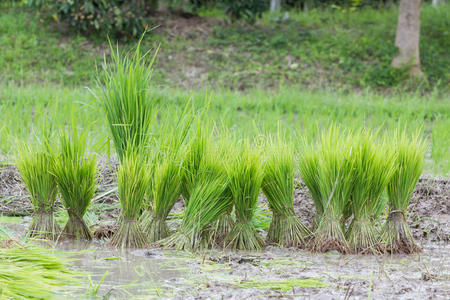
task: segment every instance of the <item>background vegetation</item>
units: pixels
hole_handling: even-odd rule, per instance
[[[347,127],[370,126],[390,128],[399,122],[408,122],[412,128],[423,126],[428,143],[426,169],[427,173],[448,174],[450,110],[448,92],[450,59],[447,53],[450,46],[448,34],[450,5],[444,3],[437,9],[428,4],[422,7],[421,62],[427,79],[419,82],[409,80],[406,71],[392,69],[389,64],[397,51],[394,45],[397,11],[397,6],[360,5],[355,8],[336,2],[329,5],[308,6],[308,10],[298,10],[293,0],[287,20],[282,14],[265,12],[252,24],[241,21],[230,22],[223,5],[200,5],[190,10],[175,1],[172,6],[160,5],[156,13],[150,11],[148,26],[159,26],[147,33],[142,43],[143,50],[160,48],[154,67],[151,82],[153,101],[161,106],[160,116],[168,115],[184,106],[190,97],[194,106],[198,108],[209,102],[209,117],[240,134],[258,134],[260,130],[272,132],[280,126],[290,129],[290,133],[314,136],[316,127],[326,126],[333,121]],[[0,5],[0,124],[0,153],[8,156],[14,152],[17,140],[33,141],[43,125],[44,116],[56,127],[63,126],[74,108],[80,126],[90,130],[91,140],[106,141],[97,151],[107,153],[114,152],[106,138],[107,129],[100,105],[85,87],[95,87],[94,77],[103,67],[103,55],[110,51],[105,32],[87,32],[73,30],[64,19],[45,18],[26,4]],[[111,35],[113,42],[126,49],[135,45],[135,39]]]

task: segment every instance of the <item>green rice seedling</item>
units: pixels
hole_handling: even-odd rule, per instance
[[[208,246],[211,242],[210,233],[207,229],[223,214],[227,211],[232,203],[232,198],[229,189],[229,179],[226,170],[220,157],[214,152],[207,152],[202,158],[195,181],[195,185],[191,192],[190,197],[185,209],[182,223],[180,228],[176,233],[161,242],[167,247],[194,251]]]
[[[200,166],[204,156],[205,156],[206,152],[211,150],[211,145],[213,129],[212,124],[205,122],[203,122],[197,117],[196,123],[191,138],[184,151],[183,160],[182,188],[181,192],[186,205],[188,204],[191,194],[196,184],[196,179],[198,175]]]
[[[178,162],[169,158],[166,158],[159,162],[154,169],[152,179],[151,202],[150,214],[143,220],[142,227],[144,231],[149,237],[149,242],[155,242],[161,239],[168,237],[170,232],[166,222],[169,213],[180,196],[181,190],[181,169]]]
[[[235,208],[236,220],[225,241],[226,247],[233,249],[248,250],[258,250],[262,248],[264,242],[262,237],[258,233],[253,225],[252,220],[255,211],[259,193],[264,175],[262,167],[261,153],[258,148],[253,148],[247,140],[243,140],[240,145],[235,145],[241,149],[236,150],[230,163],[226,165],[228,175],[230,182],[229,184]]]
[[[15,244],[14,247],[4,248],[0,248],[0,299],[62,299],[71,286],[75,293],[80,285],[79,274],[69,269],[69,260],[64,256],[45,248],[33,246],[26,246]]]
[[[141,39],[137,45],[134,54],[129,53],[121,54],[118,49],[115,49],[110,45],[113,64],[108,64],[105,57],[104,65],[105,69],[104,74],[98,78],[98,88],[100,91],[98,95],[93,93],[98,101],[101,103],[106,114],[108,124],[119,159],[122,160],[128,146],[130,145],[134,148],[147,146],[150,139],[150,130],[156,115],[156,111],[153,107],[152,95],[150,95],[150,86],[152,71],[152,66],[156,57],[157,51],[151,60],[147,59],[148,53],[141,54]]]
[[[356,253],[380,253],[383,251],[382,246],[379,241],[379,235],[374,223],[378,218],[384,207],[384,203],[382,200],[382,195],[393,172],[393,157],[388,149],[389,145],[385,142],[381,143],[376,141],[376,134],[369,131],[361,131],[357,134],[355,134],[351,159],[353,160],[353,186],[349,208],[353,216],[347,232],[347,238],[352,251]]]
[[[313,239],[310,244],[311,250],[315,252],[325,252],[333,250],[339,251],[343,253],[348,253],[350,249],[345,238],[343,219],[344,210],[349,201],[352,188],[352,165],[351,154],[352,150],[351,135],[348,133],[342,134],[336,126],[331,126],[328,131],[322,133],[318,145],[306,147],[300,161],[300,171],[302,178],[310,191],[316,204],[316,208],[319,213]]]
[[[208,236],[210,240],[210,245],[214,246],[225,247],[225,240],[231,231],[235,222],[235,220],[232,213],[233,213],[234,202],[232,201],[229,206],[221,216],[212,224],[208,228]],[[214,151],[221,159],[225,167],[226,166],[232,166],[233,155],[237,152],[233,150],[237,146],[236,141],[229,131],[225,130],[220,133],[218,139],[214,141],[214,146],[212,149],[210,145],[210,151]],[[232,195],[231,187],[229,186],[224,193],[226,195]]]
[[[182,162],[180,158],[180,152],[192,123],[193,117],[192,113],[187,111],[187,105],[177,122],[173,124],[173,118],[167,118],[161,130],[162,134],[156,138],[151,160],[152,177],[150,183],[147,210],[143,215],[142,220],[142,228],[149,236],[151,242],[155,242],[161,239],[166,238],[169,234],[169,229],[166,222],[167,217],[174,205],[178,200],[181,193],[182,183]]]
[[[135,149],[128,149],[119,168],[117,176],[118,180],[118,190],[121,206],[121,210],[120,225],[118,230],[111,239],[111,244],[117,247],[124,248],[141,248],[148,244],[148,240],[142,229],[141,224],[137,221],[139,219],[150,180],[150,176],[147,170],[147,163],[143,155]]]
[[[424,165],[424,157],[426,150],[426,146],[425,142],[421,137],[420,132],[418,131],[410,135],[404,130],[397,129],[392,139],[391,148],[395,153],[394,168],[394,172],[387,186],[387,190],[389,211],[389,215],[382,231],[382,239],[385,244],[387,253],[412,253],[422,251],[421,247],[415,244],[414,240],[410,232],[406,219],[407,209],[416,185],[422,172]]]
[[[79,133],[74,125],[70,131],[62,131],[60,135],[60,152],[55,164],[54,172],[61,197],[61,201],[68,213],[69,218],[63,230],[62,235],[69,238],[77,239],[92,240],[92,234],[85,222],[83,218],[91,202],[97,187],[97,167],[96,156],[87,152],[87,131]]]
[[[267,152],[263,167],[264,167],[264,178],[262,184],[262,189],[268,201],[270,210],[272,211],[272,218],[266,239],[267,243],[273,243],[278,244],[284,247],[299,247],[303,248],[306,244],[306,241],[310,235],[309,231],[306,227],[294,213],[294,194],[295,190],[294,186],[295,164],[294,151],[292,145],[284,142],[279,138],[275,140],[270,138],[265,148]]]
[[[59,235],[60,229],[54,218],[55,201],[57,193],[57,184],[53,172],[55,160],[51,152],[48,151],[46,146],[41,145],[32,147],[23,145],[19,149],[16,158],[16,163],[22,178],[30,195],[30,199],[34,210],[32,221],[28,231],[29,237],[41,238],[53,240]]]

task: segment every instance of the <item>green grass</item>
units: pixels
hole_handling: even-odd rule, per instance
[[[450,140],[446,129],[450,119],[450,99],[432,93],[426,96],[415,94],[401,94],[393,96],[387,96],[368,91],[360,93],[343,94],[329,91],[315,92],[296,89],[292,87],[274,91],[252,90],[244,93],[222,90],[208,93],[207,98],[202,91],[183,91],[176,89],[155,89],[154,94],[156,98],[155,103],[160,106],[160,115],[162,119],[185,106],[189,99],[194,108],[200,108],[210,101],[209,108],[204,117],[216,121],[219,126],[229,128],[237,135],[250,137],[261,132],[272,133],[277,131],[279,126],[289,132],[311,137],[317,135],[317,127],[326,128],[332,122],[347,128],[379,128],[383,130],[395,127],[399,122],[413,128],[423,127],[430,155],[425,162],[425,173],[447,175],[450,169],[449,156]],[[101,106],[85,88],[71,89],[59,86],[19,86],[12,84],[0,84],[0,111],[2,118],[0,125],[0,153],[10,157],[16,150],[17,141],[23,141],[33,145],[37,144],[34,135],[39,135],[42,130],[42,116],[48,116],[49,121],[56,127],[65,125],[73,110],[81,129],[89,129],[89,140],[93,142],[105,141],[101,149],[90,144],[90,148],[104,154],[112,153],[114,148],[105,138],[108,134],[108,126]],[[158,135],[159,123],[155,122],[153,132]]]
[[[211,12],[201,14],[208,17],[204,22],[194,22],[190,25],[178,24],[176,17],[163,21],[160,27],[148,34],[143,44],[144,48],[154,48],[161,42],[162,46],[154,77],[156,83],[174,87],[224,87],[242,90],[255,87],[276,88],[291,84],[319,88],[330,87],[351,90],[355,88],[402,89],[409,86],[404,83],[406,75],[405,71],[392,69],[389,64],[397,52],[394,42],[397,13],[397,8],[374,9],[368,7],[352,12],[344,12],[333,9],[316,9],[305,12],[291,11],[289,22],[277,22],[269,12],[256,25],[224,24],[221,17]],[[12,8],[0,7],[0,42],[5,48],[0,58],[1,80],[19,83],[36,83],[47,82],[71,85],[85,85],[91,83],[95,76],[96,67],[101,69],[103,53],[110,51],[105,37],[86,37],[70,34],[65,26],[41,23],[38,17],[29,8],[19,7]],[[449,4],[442,4],[438,10],[425,3],[422,10],[421,29],[421,60],[428,82],[418,88],[431,90],[435,85],[445,89],[450,80],[448,69],[450,62],[447,50],[450,46],[448,29],[449,25]],[[131,48],[133,42],[123,43],[124,47]]]

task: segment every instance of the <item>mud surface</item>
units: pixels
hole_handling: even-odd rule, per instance
[[[408,221],[416,241],[424,247],[424,253],[413,255],[371,256],[351,255],[341,255],[337,253],[317,254],[299,250],[267,247],[262,252],[238,253],[214,251],[194,254],[157,249],[148,249],[124,252],[111,249],[101,240],[88,245],[63,243],[56,247],[72,251],[78,260],[74,262],[76,268],[91,273],[93,284],[97,284],[105,277],[97,294],[108,299],[140,298],[155,297],[185,299],[220,299],[269,298],[358,299],[448,299],[450,294],[450,179],[422,177],[416,188],[409,208]],[[14,236],[22,236],[30,222],[31,207],[28,201],[28,195],[15,167],[6,165],[0,172],[0,215],[21,217],[1,217],[0,222]],[[93,225],[99,237],[110,235],[114,228],[114,220],[119,213],[115,176],[116,165],[103,160],[99,165],[101,172],[99,189],[91,210],[97,217]],[[305,224],[310,225],[315,213],[313,204],[305,188],[299,182],[295,196],[295,212]],[[181,211],[184,205],[181,201],[176,204],[175,211]],[[263,207],[267,204],[262,197],[259,205]]]

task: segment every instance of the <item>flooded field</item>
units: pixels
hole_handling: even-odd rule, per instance
[[[337,253],[315,254],[306,251],[269,247],[258,253],[209,251],[195,254],[159,249],[148,249],[129,251],[120,251],[106,246],[98,241],[88,245],[64,242],[57,245],[58,249],[71,251],[74,259],[74,269],[90,274],[93,287],[98,288],[97,295],[109,299],[161,297],[181,299],[221,299],[264,298],[268,297],[285,298],[343,299],[386,299],[394,297],[398,299],[447,299],[450,292],[450,245],[444,242],[425,245],[423,253],[416,255],[368,256],[360,255],[342,255]],[[16,234],[22,234],[26,227],[26,219],[21,222],[2,219],[3,224]]]
[[[424,249],[423,253],[412,255],[342,255],[338,253],[314,254],[303,250],[268,247],[259,252],[234,252],[214,250],[197,253],[192,253],[154,248],[129,251],[122,251],[109,247],[104,240],[96,240],[89,244],[62,242],[56,245],[57,249],[66,250],[74,259],[72,267],[90,276],[82,290],[72,292],[75,298],[87,298],[87,292],[104,299],[144,299],[153,298],[198,299],[258,299],[262,298],[313,299],[448,299],[450,294],[449,191],[449,179],[436,179],[422,178],[418,185],[409,209],[408,221],[415,239]],[[0,223],[11,236],[19,238],[23,236],[31,220],[26,194],[12,167],[0,176],[3,188],[0,200]],[[100,211],[94,219],[93,227],[104,234],[107,228],[112,228],[113,221],[117,216],[117,200],[113,189],[114,183],[108,172],[104,172],[103,182],[93,207]],[[313,204],[299,183],[295,204],[296,212],[306,224],[310,223],[314,215]],[[175,215],[183,209],[182,203],[177,203]],[[264,208],[264,199],[260,199],[260,207]],[[178,221],[174,216],[172,226]]]

